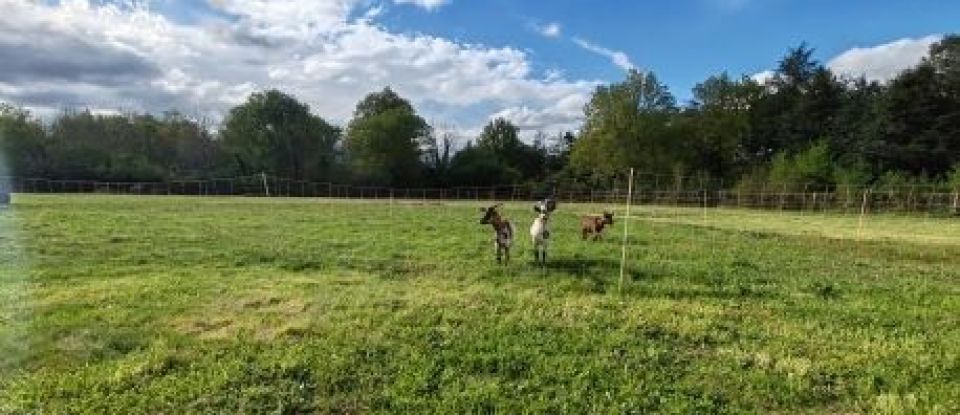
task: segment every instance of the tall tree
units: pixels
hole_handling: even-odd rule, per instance
[[[744,169],[749,158],[744,151],[744,143],[751,133],[749,112],[763,94],[762,88],[757,82],[745,77],[738,81],[733,79],[725,72],[719,75],[714,76],[695,86],[692,107],[695,129],[695,139],[686,141],[688,148],[687,152],[692,159],[691,164],[713,177],[720,178],[733,178],[737,172]]]
[[[951,142],[942,127],[950,128],[941,122],[950,112],[951,101],[943,94],[936,69],[928,63],[924,63],[919,66],[903,73],[890,84],[887,96],[887,112],[891,121],[879,157],[882,163],[881,169],[886,170],[894,169],[920,173],[938,174],[945,171],[949,168],[954,157],[951,153]]]
[[[665,85],[661,84],[653,73],[644,73],[634,70],[628,73],[626,80],[616,84],[598,87],[585,109],[586,118],[581,134],[572,151],[571,162],[575,169],[597,176],[608,177],[621,173],[629,167],[635,167],[643,171],[669,173],[676,165],[676,155],[680,141],[671,127],[671,121],[677,112],[675,100]]]
[[[500,163],[520,173],[520,177],[527,179],[536,179],[541,178],[544,172],[544,166],[546,153],[544,148],[537,148],[521,141],[518,128],[509,121],[503,118],[497,118],[487,123],[477,140],[477,147],[488,152],[496,157]]]
[[[430,126],[415,111],[410,103],[399,96],[388,87],[382,91],[370,94],[359,102],[347,130],[345,145],[353,172],[358,180],[366,183],[397,186],[409,186],[419,184],[423,177],[424,168],[421,157],[425,150],[429,148]]]
[[[231,110],[220,133],[226,150],[235,157],[241,171],[245,173],[266,172],[295,179],[327,179],[333,170],[335,159],[335,149],[340,137],[340,130],[310,112],[309,107],[292,97],[277,90],[270,90],[265,92],[252,94],[247,101]]]
[[[0,175],[16,175],[32,177],[41,177],[49,173],[46,133],[39,119],[34,118],[29,111],[8,104],[0,103]]]

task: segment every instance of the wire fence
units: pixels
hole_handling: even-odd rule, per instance
[[[240,177],[199,180],[174,180],[159,182],[132,182],[6,177],[0,177],[0,193],[144,195],[282,197],[293,197],[359,199],[512,201],[533,201],[551,195],[565,202],[623,204],[627,197],[628,183],[612,189],[589,189],[540,184],[528,184],[485,186],[463,186],[444,188],[400,188],[305,181],[260,174]],[[960,214],[960,190],[932,186],[928,187],[912,186],[874,188],[868,187],[839,186],[816,189],[805,186],[803,191],[792,191],[786,186],[771,186],[749,191],[719,188],[704,182],[691,181],[684,185],[654,181],[643,175],[638,175],[633,183],[632,203],[636,205],[654,205],[711,208],[738,208],[771,210],[827,212],[850,214],[875,213],[897,213],[945,216]]]

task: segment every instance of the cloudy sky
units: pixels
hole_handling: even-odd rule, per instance
[[[817,48],[817,57],[839,72],[883,81],[915,63],[941,34],[959,30],[960,2],[933,0],[687,0],[665,1],[535,0],[64,0],[58,1],[0,0],[0,100],[27,107],[42,115],[66,108],[86,107],[98,111],[128,110],[159,112],[171,109],[216,121],[253,91],[277,87],[308,103],[314,112],[335,123],[345,124],[356,102],[365,94],[388,85],[412,101],[427,120],[470,136],[491,117],[506,116],[527,131],[576,129],[591,90],[599,83],[616,81],[630,68],[655,71],[683,101],[695,83],[718,71],[762,76],[788,48],[804,41]]]

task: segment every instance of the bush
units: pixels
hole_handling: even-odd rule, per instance
[[[769,182],[778,188],[783,188],[789,191],[799,191],[808,186],[825,187],[834,184],[834,174],[829,149],[825,140],[816,144],[792,157],[782,152],[777,154],[771,162],[769,177]]]
[[[834,168],[833,177],[834,182],[838,187],[845,188],[863,188],[870,184],[872,178],[872,174],[868,165],[861,160],[859,160],[850,165],[838,167]]]
[[[947,174],[946,181],[947,186],[953,191],[957,191],[957,189],[960,189],[960,163],[956,163],[949,173]]]
[[[735,191],[748,194],[761,192],[766,185],[770,173],[765,167],[757,167],[742,176],[734,188]]]

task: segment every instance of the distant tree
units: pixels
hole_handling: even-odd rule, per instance
[[[517,149],[521,144],[519,137],[519,130],[511,123],[503,118],[498,118],[489,122],[483,129],[477,141],[477,147],[489,150],[499,155],[504,156]]]
[[[899,170],[911,172],[915,174],[926,173],[939,174],[950,168],[958,150],[957,142],[950,139],[950,127],[941,121],[951,113],[950,107],[954,105],[949,98],[943,95],[936,70],[931,64],[925,63],[905,72],[891,82],[886,97],[886,112],[889,118],[889,124],[881,147],[879,151],[880,170]]]
[[[821,141],[802,151],[792,156],[782,152],[776,155],[771,164],[769,182],[777,187],[795,191],[803,190],[809,186],[813,188],[822,188],[833,184],[834,176],[833,164],[827,143]]]
[[[711,176],[717,178],[732,178],[746,168],[751,156],[745,153],[744,144],[748,139],[751,132],[749,113],[763,93],[761,86],[749,78],[744,78],[738,81],[731,79],[726,72],[709,78],[694,88],[694,99],[692,106],[695,139],[686,141],[689,156],[693,158],[690,163]]]
[[[653,73],[643,74],[633,69],[623,82],[597,88],[585,110],[586,121],[571,154],[571,164],[574,169],[595,176],[610,176],[622,173],[627,168],[634,167],[646,172],[670,172],[675,167],[680,140],[671,126],[677,111],[675,100],[666,87],[658,81]]]
[[[48,144],[46,134],[40,120],[32,116],[29,111],[8,104],[0,103],[0,175],[13,175],[41,177],[48,173],[49,164],[47,149]]]
[[[347,130],[345,145],[352,171],[357,179],[366,183],[396,186],[410,186],[420,184],[423,176],[422,154],[430,148],[431,127],[415,111],[410,103],[399,96],[388,87],[382,91],[370,94],[359,102]]]
[[[424,156],[424,161],[430,181],[430,185],[438,185],[442,186],[450,184],[450,179],[449,175],[453,154],[452,152],[454,140],[454,134],[451,132],[444,132],[438,135],[436,130],[433,130],[428,138],[428,142]]]
[[[537,148],[520,141],[519,130],[515,125],[503,118],[497,118],[489,122],[484,128],[477,140],[477,148],[491,154],[498,159],[498,163],[520,173],[518,179],[537,179],[543,176],[546,153],[544,147]]]
[[[789,49],[786,55],[779,61],[777,70],[772,81],[773,85],[779,90],[783,91],[800,92],[804,91],[821,67],[820,63],[813,59],[814,49],[810,48],[808,44],[804,42],[795,48]]]
[[[295,179],[327,179],[334,168],[336,146],[340,138],[340,130],[318,117],[311,114],[308,106],[277,90],[252,94],[245,103],[233,108],[227,118],[220,133],[225,150],[235,158],[241,173],[265,172]]]
[[[498,155],[488,148],[469,144],[452,158],[450,170],[450,179],[454,184],[466,186],[485,186],[515,183],[521,180],[523,175],[520,171],[510,166]]]
[[[842,165],[858,171],[872,172],[874,166],[866,161],[871,160],[876,161],[884,146],[883,140],[888,129],[889,118],[885,108],[886,89],[880,84],[860,78],[850,81],[844,89],[840,107],[836,115],[829,142],[832,152],[837,155],[837,161]]]

